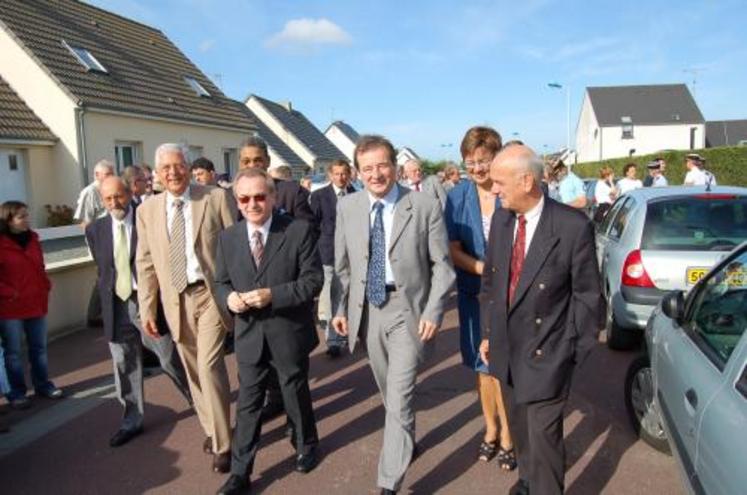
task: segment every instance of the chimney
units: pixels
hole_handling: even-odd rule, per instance
[[[286,100],[288,101],[281,101],[280,104],[283,107],[289,112],[291,112],[293,111],[292,104],[290,100]]]

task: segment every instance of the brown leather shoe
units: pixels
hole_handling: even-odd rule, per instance
[[[224,453],[220,454],[214,454],[213,458],[212,467],[213,471],[219,473],[227,473],[230,471],[231,463],[230,453]]]
[[[212,438],[208,436],[203,443],[203,452],[206,454],[211,454],[213,453],[212,448]]]

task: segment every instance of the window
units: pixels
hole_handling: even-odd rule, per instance
[[[223,171],[232,177],[237,168],[237,150],[234,148],[223,148]]]
[[[8,156],[9,166],[9,170],[12,171],[18,171],[18,162],[17,155],[11,154],[9,155]]]
[[[203,157],[203,147],[201,146],[189,146],[189,159],[190,163],[194,162],[197,158]]]
[[[598,231],[603,234],[607,234],[610,225],[617,214],[622,205],[628,198],[620,198],[614,203],[608,212],[605,216],[602,222],[598,227]]]
[[[115,143],[115,163],[118,174],[122,172],[125,167],[133,165],[141,161],[141,144],[137,142],[118,142]]]
[[[617,239],[621,238],[621,237],[628,222],[631,211],[635,205],[635,201],[631,198],[627,198],[612,222],[609,234],[609,237]]]
[[[694,340],[714,363],[722,369],[735,349],[747,327],[747,314],[744,309],[747,305],[747,252],[743,252],[733,259],[708,278],[693,302],[689,330]]]
[[[186,76],[184,79],[191,88],[198,96],[203,97],[211,97],[211,95],[202,85],[202,84],[192,77]]]
[[[82,47],[68,44],[64,39],[62,43],[86,69],[87,71],[91,71],[104,73],[108,73],[107,69],[98,61],[90,51]]]
[[[631,117],[627,116],[621,117],[622,127],[622,139],[633,139],[633,125]]]

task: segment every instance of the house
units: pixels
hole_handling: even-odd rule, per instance
[[[344,153],[352,165],[354,158],[354,150],[360,135],[348,124],[342,121],[334,121],[327,129],[324,134],[336,147]]]
[[[666,149],[681,150],[705,148],[705,121],[686,84],[598,87],[588,87],[585,93],[576,132],[577,162],[584,162],[651,153]]]
[[[282,142],[304,161],[307,167],[305,173],[324,173],[331,162],[338,159],[346,159],[345,155],[318,129],[299,111],[293,108],[291,102],[277,103],[255,95],[251,95],[245,100],[245,104],[257,119]],[[297,168],[294,172],[294,177],[298,178],[302,174]]]
[[[44,204],[62,204],[74,206],[78,193],[92,178],[92,166],[103,157],[114,161],[119,169],[137,162],[152,163],[155,148],[163,142],[182,142],[189,145],[193,156],[201,155],[210,158],[219,170],[232,172],[238,163],[237,148],[242,139],[256,130],[250,118],[228,98],[159,30],[75,0],[3,0],[0,10],[0,76],[12,91],[50,132],[43,143],[26,141],[12,149],[20,150],[24,178],[15,180],[26,185],[19,195],[30,202],[34,226],[45,226]]]
[[[706,147],[735,146],[742,146],[747,145],[747,120],[726,120],[722,121],[710,121],[706,122]]]
[[[406,147],[401,147],[397,152],[397,165],[400,166],[404,165],[407,161],[412,160],[416,160],[420,161],[420,157],[410,148]]]

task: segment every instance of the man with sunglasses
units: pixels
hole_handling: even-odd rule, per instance
[[[220,233],[216,253],[215,291],[219,305],[234,315],[235,350],[237,358],[240,386],[232,450],[231,475],[218,493],[223,494],[244,493],[250,486],[250,476],[260,440],[261,412],[269,375],[274,367],[278,374],[286,411],[293,426],[292,442],[296,450],[295,470],[302,473],[310,472],[317,464],[316,446],[318,439],[308,382],[309,354],[318,344],[313,312],[314,297],[321,291],[324,278],[313,225],[273,210],[277,199],[274,180],[262,170],[249,168],[238,173],[233,185],[234,195],[244,220]]]

